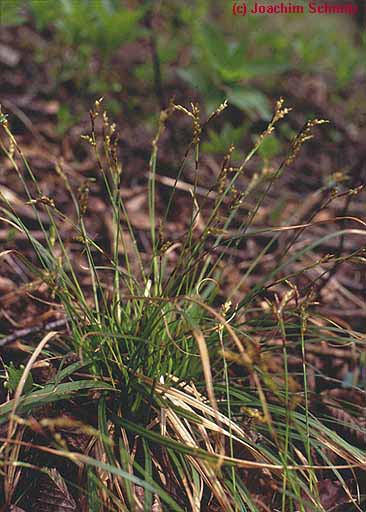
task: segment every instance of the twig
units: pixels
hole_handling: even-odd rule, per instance
[[[35,326],[14,331],[13,333],[1,339],[0,340],[0,347],[4,347],[4,346],[14,342],[19,338],[25,337],[42,331],[51,331],[58,328],[62,327],[68,323],[68,319],[67,317],[42,325]]]

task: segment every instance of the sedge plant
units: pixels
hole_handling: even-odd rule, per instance
[[[41,452],[79,468],[73,480],[65,473],[63,477],[85,510],[152,511],[294,511],[325,510],[319,495],[319,479],[325,470],[342,488],[350,510],[362,510],[362,496],[356,484],[352,490],[345,475],[365,466],[364,450],[333,429],[329,409],[316,410],[308,384],[310,365],[307,354],[321,339],[341,347],[351,343],[361,353],[362,336],[322,316],[314,307],[313,286],[300,292],[294,278],[335,262],[363,262],[362,248],[349,254],[314,256],[326,241],[350,233],[364,240],[366,232],[363,225],[330,232],[306,244],[285,246],[276,264],[272,268],[256,273],[288,227],[257,228],[256,217],[274,185],[292,162],[321,120],[308,121],[292,142],[288,154],[275,170],[256,172],[243,189],[241,178],[263,142],[289,112],[281,98],[267,128],[240,164],[231,163],[234,147],[229,147],[214,185],[203,191],[199,183],[201,141],[209,124],[226,108],[226,101],[203,122],[198,104],[185,107],[172,102],[160,115],[157,133],[153,139],[147,187],[151,254],[144,252],[121,194],[123,175],[116,126],[110,121],[99,99],[90,113],[91,132],[83,136],[83,143],[90,145],[108,202],[112,238],[108,248],[88,234],[89,183],[75,191],[61,163],[55,169],[73,204],[74,214],[66,216],[57,206],[56,201],[42,193],[37,176],[22,152],[5,114],[1,113],[1,147],[24,188],[25,200],[31,207],[43,239],[36,238],[9,199],[2,195],[1,222],[27,237],[30,253],[5,248],[0,257],[10,252],[24,263],[35,278],[47,285],[51,299],[61,306],[68,330],[43,335],[0,411],[0,422],[5,426],[0,453],[2,473],[2,500],[6,505],[23,504],[27,483],[24,475],[50,472],[52,468],[34,463],[33,452]],[[159,143],[168,121],[179,114],[192,120],[192,139],[184,154],[165,211],[158,203]],[[183,233],[170,238],[165,231],[186,166],[194,168],[195,178],[190,187],[191,213]],[[233,251],[245,242],[265,232],[268,236],[260,253],[251,260],[242,276],[229,291],[221,285]],[[93,419],[51,417],[38,412],[48,404],[67,406],[69,400],[77,400]],[[43,385],[34,386],[29,378],[36,358],[57,361],[55,375]],[[61,428],[71,429],[88,440],[85,450],[72,449]],[[268,290],[280,284],[286,292],[271,299]],[[295,227],[295,238],[313,226],[311,222]],[[301,359],[300,370],[293,371],[290,360],[296,355]],[[73,235],[73,245],[62,235],[65,224]],[[82,279],[78,263],[80,259],[89,279]],[[237,299],[245,283],[254,281],[252,285]],[[356,418],[360,411],[347,407],[348,414]],[[358,437],[366,434],[358,423]],[[337,196],[329,189],[329,202]]]

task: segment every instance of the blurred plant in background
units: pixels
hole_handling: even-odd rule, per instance
[[[80,0],[61,0],[57,1],[29,0],[4,0],[2,13],[2,24],[9,25],[17,25],[25,23],[30,18],[34,23],[38,32],[46,34],[50,44],[39,53],[38,57],[41,61],[51,57],[55,73],[56,83],[71,81],[82,91],[86,86],[89,93],[97,93],[104,91],[119,91],[121,86],[117,79],[113,79],[113,68],[111,61],[114,54],[121,46],[147,34],[140,22],[143,17],[146,7],[138,7],[134,9],[123,6],[119,0],[102,0],[98,1]]]
[[[270,111],[267,93],[277,87],[284,75],[290,71],[307,73],[328,72],[334,74],[336,91],[346,86],[358,70],[365,72],[363,50],[354,43],[352,31],[345,20],[340,17],[304,15],[295,19],[290,15],[275,20],[271,17],[249,17],[234,19],[228,10],[221,12],[221,19],[211,16],[207,5],[204,17],[206,22],[202,25],[202,18],[196,15],[189,22],[192,28],[192,61],[189,68],[178,70],[180,76],[201,92],[210,111],[216,103],[226,99],[253,118],[269,119]],[[341,29],[343,37],[338,37]]]
[[[131,107],[140,115],[147,109],[139,108],[141,97],[151,96],[158,81],[163,90],[174,91],[181,80],[196,90],[203,100],[208,112],[225,99],[252,121],[268,121],[270,117],[270,100],[279,93],[288,74],[295,71],[303,73],[305,77],[321,72],[330,74],[334,83],[334,93],[338,96],[357,72],[365,73],[363,47],[356,42],[350,21],[344,16],[261,16],[233,17],[230,5],[202,0],[186,2],[146,2],[110,0],[61,0],[57,1],[31,0],[1,0],[1,24],[15,26],[33,22],[38,32],[46,37],[48,44],[38,50],[38,60],[50,62],[55,88],[62,84],[75,88],[84,96],[107,95],[108,108],[116,114],[121,108],[121,100],[126,88],[135,92],[129,95]],[[128,67],[128,77],[114,60],[125,46],[134,43],[140,45],[146,56]],[[60,132],[72,124],[73,114],[65,107],[61,113]],[[233,130],[225,128],[225,138],[238,139],[237,127],[233,125]],[[212,138],[211,145],[213,150],[219,152],[217,143]],[[127,53],[139,52],[128,47]],[[151,54],[152,41],[156,46]]]

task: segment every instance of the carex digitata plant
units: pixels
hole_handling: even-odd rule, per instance
[[[290,111],[280,98],[270,123],[240,164],[232,162],[233,146],[229,146],[213,186],[203,190],[200,184],[200,144],[208,125],[227,107],[226,101],[203,122],[198,104],[186,107],[172,103],[161,113],[149,163],[147,198],[150,226],[150,255],[140,249],[139,236],[122,198],[123,168],[119,155],[119,133],[98,99],[90,113],[90,132],[81,138],[92,149],[99,179],[108,198],[111,239],[108,246],[89,235],[86,221],[91,207],[88,180],[76,191],[60,162],[55,169],[72,202],[75,214],[68,216],[57,207],[57,200],[44,194],[12,131],[6,115],[1,113],[1,148],[23,186],[25,200],[32,210],[43,239],[36,238],[9,199],[2,194],[1,221],[26,236],[30,251],[3,250],[0,257],[11,251],[49,291],[50,298],[61,306],[68,332],[49,332],[37,345],[8,401],[0,407],[0,420],[8,429],[0,452],[3,484],[2,497],[7,506],[22,499],[21,484],[27,471],[50,471],[34,463],[30,453],[42,451],[67,461],[79,468],[72,483],[85,510],[158,510],[293,511],[324,510],[318,494],[318,478],[324,468],[339,482],[350,504],[360,511],[360,497],[354,498],[342,472],[365,465],[364,451],[332,429],[326,415],[312,411],[312,396],[308,388],[307,347],[325,339],[339,345],[351,343],[360,351],[361,336],[316,315],[313,287],[301,292],[295,284],[295,277],[319,266],[346,261],[363,261],[362,251],[309,258],[325,239],[343,236],[349,232],[364,237],[364,228],[335,230],[308,244],[294,245],[304,231],[312,227],[312,219],[306,224],[259,229],[254,222],[272,187],[296,158],[303,144],[313,136],[313,129],[324,120],[308,121],[291,143],[287,155],[276,169],[255,172],[243,188],[242,178],[259,147]],[[192,121],[192,137],[179,166],[164,210],[158,205],[159,143],[168,121],[181,114]],[[263,232],[269,233],[265,244],[230,290],[222,286],[225,268],[230,264],[230,251]],[[173,236],[164,229],[174,206],[185,167],[194,167],[195,177],[190,186],[191,213],[184,231]],[[66,403],[73,397],[95,420],[48,418],[46,404]],[[57,361],[55,376],[42,386],[24,390],[34,363],[38,357]],[[291,238],[270,270],[256,272],[284,232],[291,230]],[[87,438],[85,450],[73,449],[59,430],[66,427]],[[286,292],[271,299],[266,290],[277,284]],[[300,371],[293,372],[290,359],[295,354],[301,359]],[[319,208],[325,207],[338,196],[332,190]],[[254,282],[238,299],[238,293],[249,280]],[[81,258],[89,279],[81,276],[79,262]],[[73,243],[63,235],[66,224]],[[34,417],[40,409],[44,411],[37,421],[36,430]],[[42,435],[48,437],[48,444],[36,440]],[[26,432],[33,432],[32,444]]]

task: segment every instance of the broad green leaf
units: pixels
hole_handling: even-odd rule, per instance
[[[227,62],[230,56],[227,43],[221,32],[212,25],[205,24],[202,28],[201,36],[203,48],[204,52],[207,53],[208,57],[213,64],[219,66],[224,66]]]
[[[265,95],[259,91],[254,90],[245,88],[241,89],[239,88],[229,90],[227,97],[228,97],[229,104],[230,103],[250,114],[254,114],[259,115],[262,119],[269,120],[271,117],[271,111],[269,102]]]

